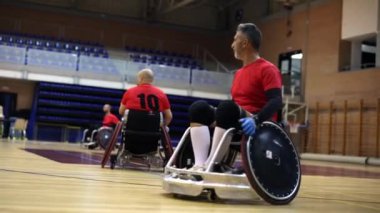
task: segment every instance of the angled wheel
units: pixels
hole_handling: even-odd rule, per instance
[[[257,129],[254,137],[250,137],[247,141],[243,142],[241,148],[242,158],[244,169],[250,184],[259,195],[267,202],[278,205],[290,203],[297,195],[301,181],[301,169],[298,154],[292,142],[286,132],[278,125],[272,122],[263,122]]]
[[[96,137],[97,137],[98,144],[100,145],[102,149],[106,149],[111,139],[113,132],[113,130],[109,128],[106,128],[99,130]]]
[[[181,150],[180,150],[176,160],[176,167],[179,168],[190,168],[194,165],[195,161],[195,159],[192,145],[191,140],[190,134],[186,137],[185,143],[181,148]]]
[[[111,155],[110,158],[110,168],[113,169],[115,168],[117,161],[117,155]]]
[[[223,164],[229,166],[229,167],[233,167],[237,157],[239,153],[237,150],[233,149],[230,148],[226,156],[223,160]]]
[[[176,160],[176,164],[177,168],[190,168],[194,165],[195,161],[194,153],[191,140],[190,133],[185,140],[185,142],[180,151]],[[239,152],[238,150],[231,148],[230,148],[226,156],[223,160],[223,164],[232,167]]]
[[[103,169],[105,165],[106,165],[110,157],[111,153],[114,149],[115,148],[119,133],[120,133],[122,125],[122,122],[119,122],[116,126],[114,131],[112,135],[109,143],[106,149],[105,150],[102,160],[101,165]]]
[[[173,153],[173,149],[171,141],[170,136],[166,130],[166,129],[163,125],[161,128],[162,135],[161,133],[161,141],[163,149],[164,156],[163,157],[164,165],[169,160]]]
[[[218,197],[214,190],[208,190],[206,195],[208,200],[212,202],[215,202],[218,198]]]

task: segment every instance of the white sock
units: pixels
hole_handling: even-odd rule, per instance
[[[210,137],[209,128],[206,126],[200,126],[198,127],[192,127],[190,131],[191,139],[194,152],[195,161],[195,165],[193,166],[203,166],[205,162],[207,159],[210,146]]]
[[[226,131],[227,130],[220,127],[215,127],[213,138],[211,151],[209,157],[206,162],[207,166],[209,163],[209,162],[214,154],[218,146],[221,141],[222,138]],[[224,146],[226,147],[221,147],[219,154],[220,157],[216,159],[216,162],[220,162],[222,159],[219,158],[223,158],[225,153],[226,153],[229,147],[230,146]]]

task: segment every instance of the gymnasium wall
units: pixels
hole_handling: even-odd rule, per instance
[[[15,93],[17,94],[17,110],[22,109],[31,109],[34,95],[35,82],[31,81],[23,80],[17,80],[5,78],[0,78],[0,92],[4,92]]]
[[[339,67],[349,59],[349,45],[341,39],[342,15],[342,0],[332,0],[330,1],[317,1],[311,4],[309,12],[304,7],[300,9],[295,8],[291,16],[293,36],[286,38],[286,14],[281,14],[266,18],[259,24],[264,36],[262,50],[262,56],[277,65],[279,54],[293,50],[302,50],[304,54],[302,75],[305,86],[305,100],[310,108],[310,120],[311,124],[308,145],[308,151],[326,153],[343,153],[343,141],[346,141],[346,154],[376,156],[377,124],[376,112],[377,100],[380,96],[380,68],[343,72],[339,72]],[[344,134],[344,100],[348,101],[346,134]],[[362,117],[362,132],[360,133],[360,99],[364,101]],[[318,124],[315,115],[317,101],[320,105]],[[330,101],[333,101],[332,114],[330,123]],[[359,143],[362,139],[362,150],[359,154]],[[309,27],[305,22],[309,16]],[[331,141],[330,150],[328,148],[329,141]]]
[[[342,39],[353,39],[356,37],[365,37],[371,35],[375,35],[377,31],[379,22],[378,18],[379,10],[379,0],[368,0],[364,1],[350,0],[343,0],[342,21]]]
[[[188,53],[192,53],[197,44],[209,50],[221,60],[231,60],[232,54],[230,50],[226,52],[226,46],[228,49],[230,44],[223,45],[226,37],[226,33],[208,30],[193,30],[176,27],[163,26],[153,22],[139,22],[131,20],[129,21],[114,19],[94,17],[87,15],[82,15],[65,12],[55,12],[51,11],[18,7],[10,5],[1,5],[0,10],[0,30],[7,31],[12,31],[51,36],[61,38],[86,41],[99,42],[109,47],[116,48],[122,48],[126,45],[150,48],[162,48],[166,50]],[[209,22],[209,18],[203,16],[205,22]],[[181,15],[180,20],[185,19]]]

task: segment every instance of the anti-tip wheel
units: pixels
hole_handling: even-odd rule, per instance
[[[113,169],[114,169],[116,164],[117,158],[117,156],[113,155],[110,157],[110,168]]]
[[[216,201],[218,198],[218,197],[215,192],[214,190],[208,190],[206,195],[208,200],[212,202]]]

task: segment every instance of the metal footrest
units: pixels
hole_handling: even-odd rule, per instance
[[[249,183],[245,174],[236,175],[236,174],[217,173],[213,172],[194,171],[183,169],[179,169],[171,167],[165,167],[165,174],[163,182],[163,188],[167,191],[176,194],[192,196],[200,196],[204,191],[209,190],[213,190],[218,197],[224,199],[237,199],[260,200],[260,198],[252,188]]]

